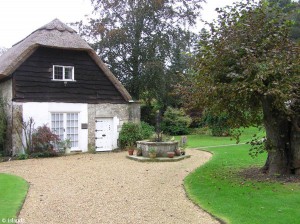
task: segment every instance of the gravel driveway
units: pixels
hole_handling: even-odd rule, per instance
[[[219,223],[187,199],[182,185],[184,177],[190,172],[207,161],[210,157],[210,153],[194,150],[187,150],[193,157],[178,162],[150,163],[143,163],[130,160],[125,158],[126,152],[116,153],[84,154],[55,158],[23,160],[0,163],[0,172],[11,173],[22,177],[30,183],[30,189],[19,217],[25,220],[25,224],[43,223],[47,224],[72,223],[91,223],[95,224],[108,223],[120,224],[125,223],[163,223],[172,224],[177,223],[184,224],[199,223],[210,224]]]

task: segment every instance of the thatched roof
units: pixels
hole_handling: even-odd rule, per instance
[[[80,50],[87,51],[90,56],[103,71],[108,78],[115,86],[122,95],[124,99],[128,101],[132,99],[130,95],[124,87],[111,72],[99,57],[93,49],[89,46],[87,42],[82,39],[74,30],[63,23],[59,19],[54,19],[54,20],[31,33],[31,34],[16,44],[6,52],[0,56],[0,80],[10,75],[32,54],[37,48],[41,46],[66,49],[75,50]]]

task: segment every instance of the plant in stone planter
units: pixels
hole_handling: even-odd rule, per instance
[[[167,152],[168,158],[173,158],[175,154],[175,152]]]
[[[155,158],[157,153],[156,149],[154,148],[149,148],[148,153],[149,153],[149,157],[151,158]]]

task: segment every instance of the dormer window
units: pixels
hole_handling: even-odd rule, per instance
[[[62,81],[74,81],[74,66],[69,66],[53,65],[53,80]]]

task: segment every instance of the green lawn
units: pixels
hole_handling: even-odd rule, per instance
[[[25,180],[20,177],[15,176],[7,174],[0,173],[0,223],[12,223],[11,220],[17,218],[18,213],[20,210],[25,199],[29,185],[28,184]]]
[[[244,145],[210,148],[204,148],[207,146],[231,144],[236,143],[229,138],[223,137],[202,136],[192,135],[188,137],[189,147],[203,147],[204,149],[213,153],[212,159],[185,178],[185,188],[191,200],[210,213],[228,223],[237,224],[269,224],[275,224],[285,223],[293,224],[300,223],[300,183],[291,183],[287,184],[270,182],[261,182],[246,180],[236,173],[242,169],[251,166],[262,166],[266,158],[266,154],[261,155],[257,158],[253,159],[248,155],[249,145]],[[246,130],[241,138],[241,142],[245,142],[250,139],[253,133],[258,131],[252,128]]]

